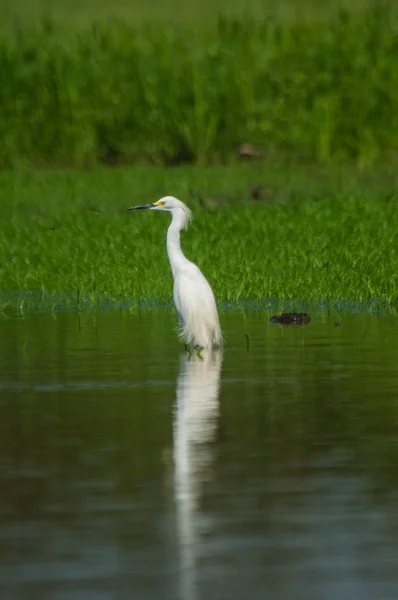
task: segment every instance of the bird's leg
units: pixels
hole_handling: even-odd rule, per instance
[[[195,346],[196,353],[197,357],[201,359],[202,361],[203,359],[203,358],[201,354],[201,352],[203,349],[202,347],[197,345],[198,346]]]
[[[195,354],[201,359],[203,359],[203,357],[201,355],[201,351],[204,349],[201,346],[190,343],[191,344],[185,344],[185,349],[187,352],[190,358],[195,350]]]

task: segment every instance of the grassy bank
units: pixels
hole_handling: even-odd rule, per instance
[[[386,305],[396,303],[398,286],[397,232],[398,228],[397,195],[393,195],[394,187],[370,194],[365,191],[360,177],[328,192],[318,185],[310,187],[311,178],[298,182],[291,173],[291,182],[279,187],[279,196],[269,197],[260,202],[252,200],[249,182],[253,182],[253,167],[243,167],[239,175],[228,169],[216,168],[163,170],[146,168],[105,170],[86,173],[2,174],[0,207],[3,217],[0,239],[1,256],[0,287],[1,291],[35,291],[50,295],[73,294],[75,298],[106,298],[136,301],[159,300],[163,302],[171,301],[172,282],[165,250],[165,232],[169,222],[168,215],[151,213],[126,213],[124,209],[131,205],[151,201],[167,193],[177,194],[194,209],[195,219],[182,241],[187,256],[199,264],[212,284],[219,301],[274,298],[298,298],[310,302],[321,300],[337,301],[344,299],[359,301],[380,300]],[[292,180],[302,187],[300,203],[298,191],[293,185]],[[272,183],[262,180],[265,189]]]
[[[214,28],[173,27],[154,23],[137,27],[120,24],[101,24],[86,30],[61,34],[47,22],[41,27],[15,30],[0,41],[0,167],[16,167],[28,163],[38,166],[94,165],[144,162],[161,164],[227,162],[242,142],[249,142],[261,148],[266,157],[273,153],[327,164],[353,160],[363,168],[380,159],[394,158],[398,150],[398,112],[396,108],[398,85],[398,25],[387,8],[350,14],[345,12],[325,22],[306,23],[220,19]]]

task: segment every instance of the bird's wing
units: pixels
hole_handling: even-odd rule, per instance
[[[209,284],[203,275],[195,265],[195,269],[184,270],[175,278],[174,287],[174,300],[182,328],[182,337],[189,343],[193,341],[201,345],[206,346],[211,345],[211,339],[215,331],[219,329],[217,308],[212,290]]]

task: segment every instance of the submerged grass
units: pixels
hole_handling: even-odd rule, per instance
[[[200,266],[212,285],[219,303],[227,301],[300,298],[303,302],[348,300],[362,302],[377,300],[386,306],[395,304],[398,296],[398,197],[384,194],[370,198],[364,194],[341,191],[337,194],[315,193],[307,188],[308,199],[297,202],[293,196],[262,203],[232,200],[223,200],[223,196],[207,200],[199,193],[190,197],[183,189],[193,177],[193,172],[152,170],[151,178],[148,169],[122,169],[95,173],[60,173],[9,175],[2,178],[0,206],[3,216],[0,238],[0,287],[1,291],[36,292],[39,299],[46,295],[96,299],[170,302],[172,298],[172,282],[165,249],[165,234],[169,221],[168,215],[152,213],[126,213],[124,209],[133,204],[156,199],[165,193],[175,193],[191,205],[195,218],[188,233],[183,234],[182,243],[186,255]],[[202,169],[203,187],[211,180],[212,169]],[[223,187],[226,194],[229,169],[224,169]],[[216,169],[212,176],[220,177],[221,171]]]
[[[63,33],[46,20],[41,27],[16,28],[0,40],[0,167],[15,167],[28,163],[38,166],[91,165],[101,163],[151,162],[165,164],[187,162],[205,163],[228,161],[242,142],[250,142],[262,148],[265,153],[276,152],[326,164],[352,159],[363,168],[379,159],[394,159],[398,150],[398,113],[396,106],[398,83],[398,22],[385,4],[380,7],[356,13],[343,11],[324,22],[302,23],[244,18],[220,18],[214,28],[165,25],[154,21],[139,27],[118,23],[98,24],[87,30]]]

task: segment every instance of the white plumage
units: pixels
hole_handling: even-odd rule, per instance
[[[214,294],[209,284],[197,266],[186,258],[182,252],[180,245],[180,229],[186,229],[191,218],[191,212],[186,205],[179,200],[171,196],[167,196],[152,204],[133,207],[127,210],[147,209],[171,212],[172,220],[167,233],[167,253],[174,281],[174,302],[178,314],[180,326],[180,339],[190,346],[199,346],[203,348],[216,348],[222,346],[222,337]]]

